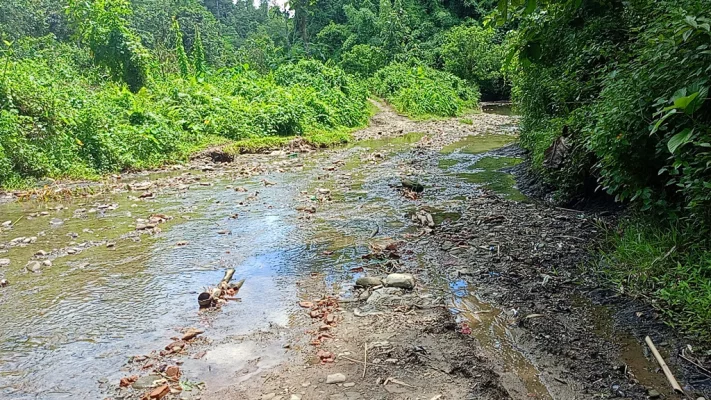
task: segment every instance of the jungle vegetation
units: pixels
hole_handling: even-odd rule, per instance
[[[182,159],[209,145],[234,142],[247,149],[279,144],[297,135],[321,147],[348,141],[353,130],[366,124],[372,111],[368,98],[380,97],[411,118],[454,117],[476,108],[480,100],[512,98],[521,117],[521,145],[530,151],[532,168],[553,190],[555,203],[569,203],[606,195],[632,210],[618,225],[608,228],[609,245],[601,257],[601,271],[619,290],[648,298],[670,317],[669,321],[691,332],[708,332],[711,327],[711,108],[708,100],[711,71],[711,10],[706,0],[291,0],[282,4],[234,0],[3,0],[0,9],[0,187],[11,188],[64,178],[91,178],[112,172],[151,167]]]

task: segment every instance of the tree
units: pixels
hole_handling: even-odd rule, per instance
[[[150,54],[143,46],[139,38],[129,27],[128,19],[132,13],[128,0],[69,0],[67,11],[69,17],[75,29],[76,35],[79,41],[88,45],[97,64],[107,68],[113,79],[126,83],[132,92],[136,92],[147,83],[149,76],[149,66]]]

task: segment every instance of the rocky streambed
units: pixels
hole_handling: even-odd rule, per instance
[[[224,158],[211,151],[187,164],[161,171],[111,177],[101,184],[73,185],[25,194],[26,201],[11,200],[1,206],[0,254],[0,278],[8,283],[0,289],[0,392],[3,398],[222,399],[562,399],[676,397],[641,340],[651,334],[692,398],[708,395],[708,379],[677,356],[681,348],[695,347],[662,325],[654,310],[598,286],[585,267],[606,216],[546,206],[522,195],[511,172],[522,159],[516,144],[516,117],[491,113],[444,121],[414,122],[383,108],[353,145],[321,152],[299,145],[269,154]],[[235,279],[246,279],[235,300],[216,309],[198,310],[197,294],[220,280],[226,268],[235,268]]]

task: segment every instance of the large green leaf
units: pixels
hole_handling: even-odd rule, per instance
[[[668,150],[669,148],[670,153],[674,154],[677,149],[685,144],[689,143],[693,134],[693,129],[687,128],[671,137],[667,144]]]

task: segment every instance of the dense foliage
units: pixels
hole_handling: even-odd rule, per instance
[[[523,117],[521,143],[532,151],[534,163],[548,181],[557,187],[559,200],[604,192],[623,202],[631,202],[641,213],[622,227],[623,235],[613,234],[614,251],[606,263],[618,283],[630,290],[651,291],[671,308],[686,326],[698,329],[711,327],[706,310],[711,304],[709,244],[704,237],[711,223],[711,104],[708,100],[711,68],[711,10],[706,2],[697,0],[663,1],[582,0],[578,2],[542,1],[526,2],[527,8],[516,10],[511,2],[501,1],[501,12],[518,15],[519,29],[513,33],[512,49],[519,54],[516,65],[513,91]]]
[[[197,146],[223,138],[235,140],[278,135],[305,135],[363,125],[367,120],[367,88],[337,68],[327,67],[316,61],[305,61],[292,65],[285,65],[266,76],[240,67],[211,74],[205,82],[177,77],[148,86],[134,94],[124,85],[105,81],[102,74],[89,75],[78,73],[92,64],[88,53],[67,45],[58,45],[48,38],[23,48],[24,43],[18,43],[17,52],[33,54],[10,62],[2,68],[13,77],[0,80],[0,91],[3,95],[0,105],[0,181],[12,185],[27,177],[84,176],[130,168],[146,167],[186,155]]]
[[[376,72],[371,81],[374,93],[388,100],[399,111],[414,117],[450,116],[456,116],[475,105],[478,100],[478,92],[472,84],[445,72],[422,66],[408,66],[404,64],[392,64]]]
[[[470,21],[461,29],[456,27],[468,17],[481,17],[492,5],[472,7],[462,3],[444,4],[417,0],[390,0],[291,1],[285,9],[245,0],[67,0],[47,1],[9,0],[0,4],[0,140],[0,186],[15,186],[29,179],[88,176],[131,168],[142,168],[183,157],[212,141],[240,141],[240,148],[256,148],[243,141],[259,138],[259,143],[283,143],[282,137],[306,136],[321,145],[348,140],[345,132],[368,122],[370,95],[384,97],[403,113],[422,118],[457,115],[477,105],[479,83],[492,94],[501,95],[502,45],[492,29],[484,29],[479,22]],[[469,50],[482,53],[472,58]]]

